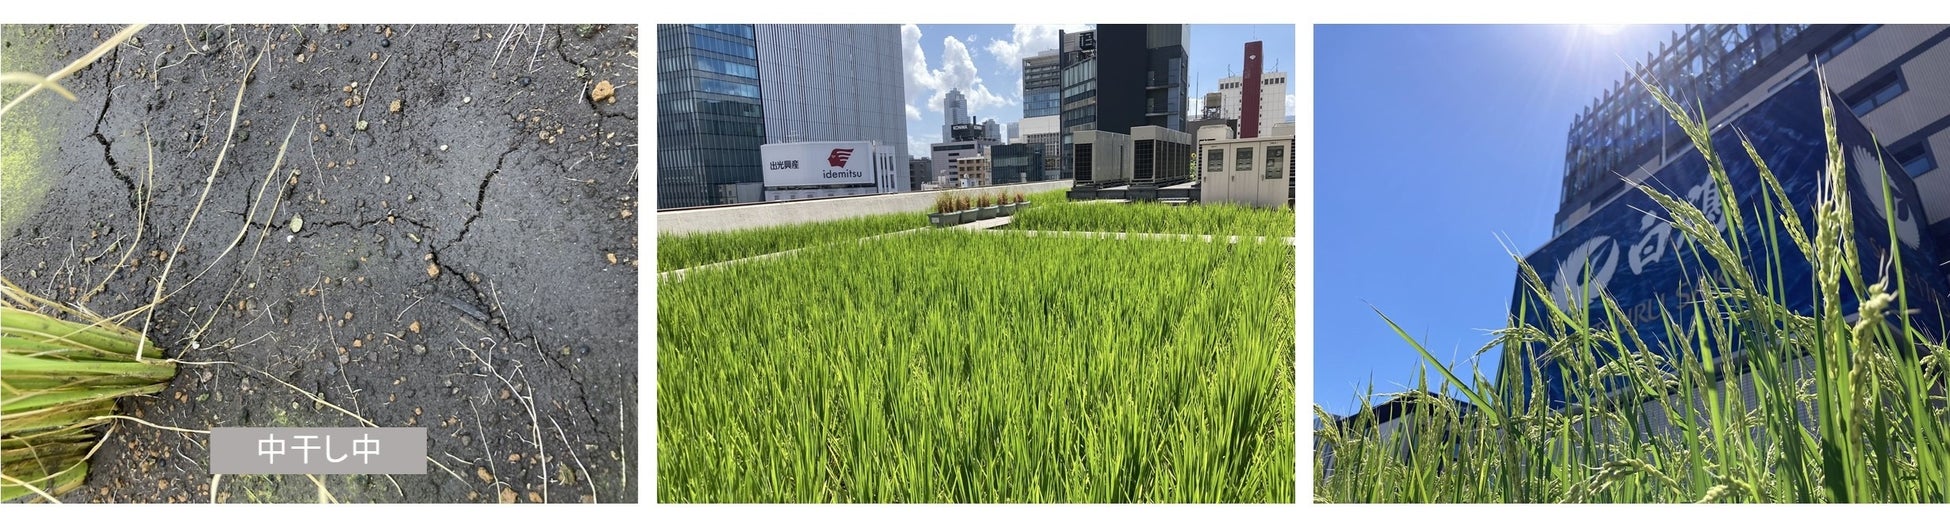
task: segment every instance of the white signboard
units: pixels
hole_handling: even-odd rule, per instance
[[[873,143],[865,141],[838,141],[834,142],[806,142],[761,145],[764,187],[819,186],[854,184],[874,185],[875,181]]]

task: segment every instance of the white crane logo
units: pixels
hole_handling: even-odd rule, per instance
[[[1552,283],[1552,295],[1555,302],[1560,308],[1568,312],[1595,299],[1608,284],[1617,270],[1618,260],[1618,245],[1607,236],[1598,236],[1577,247],[1557,264],[1557,271]]]

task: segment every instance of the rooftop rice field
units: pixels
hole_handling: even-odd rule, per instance
[[[1289,502],[1294,500],[1294,255],[1292,245],[1031,238],[1012,234],[935,230],[819,247],[782,258],[741,263],[661,281],[658,299],[658,502]]]
[[[1159,203],[1073,202],[1033,202],[1037,205],[1017,212],[1007,229],[1086,232],[1182,234],[1295,237],[1295,213],[1289,208],[1270,209],[1224,204],[1171,205]]]
[[[658,235],[658,270],[662,272],[844,241],[928,226],[925,213],[899,213],[867,216],[833,221],[731,231],[676,235]]]

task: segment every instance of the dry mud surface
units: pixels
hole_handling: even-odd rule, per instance
[[[0,230],[0,273],[35,294],[113,314],[145,305],[168,263],[167,300],[155,309],[150,336],[182,365],[170,388],[153,397],[123,400],[119,412],[160,425],[198,430],[242,426],[364,426],[427,427],[430,459],[427,475],[235,476],[211,479],[207,436],[119,421],[94,459],[86,485],[59,498],[67,502],[636,502],[637,493],[638,34],[635,26],[152,25],[64,83],[80,101],[43,93],[6,115],[10,215]],[[1,67],[8,71],[53,72],[115,34],[119,26],[7,26]],[[194,225],[187,224],[229,135],[229,147]],[[254,60],[232,135],[231,103]],[[280,166],[278,151],[295,124]]]

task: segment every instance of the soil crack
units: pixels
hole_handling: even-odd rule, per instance
[[[94,139],[102,146],[103,158],[108,165],[113,176],[123,183],[128,193],[128,199],[131,209],[138,209],[140,201],[136,184],[130,176],[126,174],[112,152],[112,141],[102,134],[101,128],[111,108],[114,88],[112,86],[104,96],[102,105],[90,135]],[[112,78],[113,73],[119,68],[120,48],[118,47],[109,53],[109,64],[104,75],[105,79]]]
[[[471,229],[471,225],[481,216],[486,195],[494,177],[500,173],[508,155],[512,153],[519,147],[518,143],[512,144],[497,157],[496,166],[484,176],[477,189],[477,194],[473,206],[473,211],[467,219],[463,222],[463,226],[458,235],[444,247],[450,247],[463,241]]]

